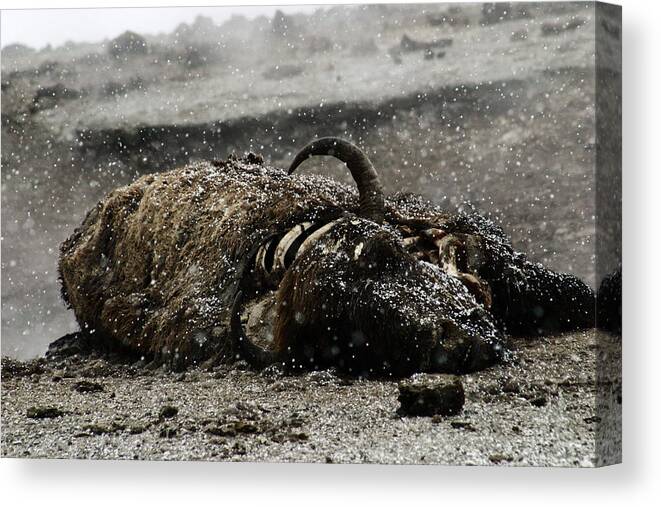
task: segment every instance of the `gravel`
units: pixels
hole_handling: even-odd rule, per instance
[[[592,330],[533,340],[515,340],[517,352],[514,362],[460,377],[466,398],[463,410],[455,416],[405,417],[397,416],[399,390],[397,381],[341,378],[331,371],[311,372],[298,376],[284,376],[273,368],[261,373],[222,365],[209,371],[191,370],[184,375],[109,362],[103,359],[73,357],[55,362],[41,359],[25,363],[6,358],[2,359],[2,457],[351,463],[444,464],[520,466],[592,466],[621,460],[621,385],[616,368],[601,369],[597,383],[596,352],[609,364],[617,365],[620,357],[620,339]],[[416,374],[409,382],[440,383],[443,375]],[[103,390],[76,390],[81,381],[103,384]],[[35,419],[29,414],[59,414]],[[609,438],[607,446],[596,438]]]

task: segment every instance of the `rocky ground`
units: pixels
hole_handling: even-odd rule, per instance
[[[590,466],[619,459],[621,384],[616,373],[620,354],[620,339],[590,330],[532,341],[517,340],[515,362],[460,377],[467,397],[462,411],[454,416],[408,417],[398,415],[398,382],[344,378],[329,371],[313,372],[298,376],[282,376],[276,369],[258,373],[237,365],[178,373],[153,371],[140,364],[124,365],[97,358],[41,359],[25,363],[4,358],[2,364],[2,457],[109,459],[271,461],[341,463],[454,464],[532,466]],[[609,372],[597,371],[596,353],[614,368]],[[437,375],[418,375],[418,382],[433,383]],[[613,447],[602,444],[614,438]]]

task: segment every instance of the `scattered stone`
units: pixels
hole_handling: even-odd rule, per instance
[[[245,455],[247,452],[246,446],[239,442],[236,442],[233,446],[231,450],[231,452],[235,455]]]
[[[34,419],[41,419],[56,418],[64,415],[65,412],[55,407],[29,407],[27,410],[27,417]]]
[[[512,462],[514,458],[508,455],[500,454],[494,454],[489,456],[489,460],[493,463],[495,464],[499,464],[503,462]]]
[[[399,384],[399,398],[400,406],[397,412],[400,416],[430,416],[437,415],[446,416],[460,413],[465,402],[465,395],[462,383],[458,377],[448,375],[446,376],[420,377],[412,381],[406,381]]]
[[[545,406],[548,402],[547,397],[542,395],[529,400],[531,404],[532,405],[536,407],[541,407]]]
[[[236,371],[245,371],[249,369],[249,365],[246,360],[241,359],[233,363],[231,371],[235,372]]]
[[[517,394],[521,392],[521,387],[518,381],[517,381],[513,379],[507,379],[504,383],[502,387],[502,392],[506,393],[510,393]]]
[[[450,424],[453,429],[460,429],[468,431],[473,432],[477,431],[475,427],[473,427],[471,423],[467,421],[451,421]]]
[[[292,442],[298,442],[305,441],[309,440],[309,434],[302,432],[288,432],[286,433],[277,433],[272,436],[271,440],[277,443]]]
[[[490,395],[494,395],[494,396],[502,393],[502,386],[499,384],[493,383],[486,386],[482,389],[484,393]]]
[[[103,359],[96,359],[88,362],[79,372],[80,376],[90,378],[107,377],[112,376],[115,371],[115,368]]]
[[[258,428],[255,424],[248,422],[242,421],[238,421],[232,424],[237,433],[241,433],[245,434],[256,433],[258,432]]]
[[[287,439],[290,441],[305,441],[309,440],[309,436],[307,433],[301,432],[291,432],[287,434]]]
[[[237,434],[235,430],[229,425],[213,425],[206,427],[205,432],[211,435],[224,437],[225,436],[233,437]]]
[[[162,419],[169,419],[175,417],[178,413],[178,408],[175,407],[170,405],[166,405],[161,408],[161,409],[159,413],[159,418]]]
[[[28,376],[35,374],[40,375],[45,371],[41,360],[35,360],[26,362],[20,361],[7,357],[2,356],[2,364],[1,375],[3,380]]]
[[[75,383],[72,390],[82,393],[91,393],[100,392],[104,391],[104,387],[100,383],[84,380]]]

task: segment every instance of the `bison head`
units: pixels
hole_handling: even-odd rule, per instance
[[[231,331],[240,354],[256,367],[280,361],[289,370],[335,367],[358,375],[407,375],[417,371],[462,372],[480,369],[497,362],[504,354],[502,338],[490,315],[461,281],[438,265],[417,258],[408,252],[398,229],[385,221],[385,208],[383,192],[372,164],[358,148],[344,141],[332,138],[324,138],[310,144],[296,156],[289,172],[312,155],[333,155],[346,163],[358,186],[360,203],[357,214],[347,214],[320,228],[305,241],[292,265],[286,270],[277,290],[273,349],[265,349],[256,345],[245,335],[239,316],[242,294],[238,293],[232,310]]]

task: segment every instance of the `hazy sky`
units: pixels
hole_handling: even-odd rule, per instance
[[[227,19],[233,14],[243,14],[249,17],[254,17],[261,14],[272,16],[278,6],[236,6],[232,7],[188,7],[65,9],[11,10],[2,10],[1,15],[1,46],[19,42],[38,49],[48,44],[58,46],[69,40],[94,42],[114,37],[127,30],[152,34],[172,31],[180,22],[192,22],[198,14],[208,16],[218,23]],[[295,5],[279,8],[287,12],[311,12],[319,7]]]

